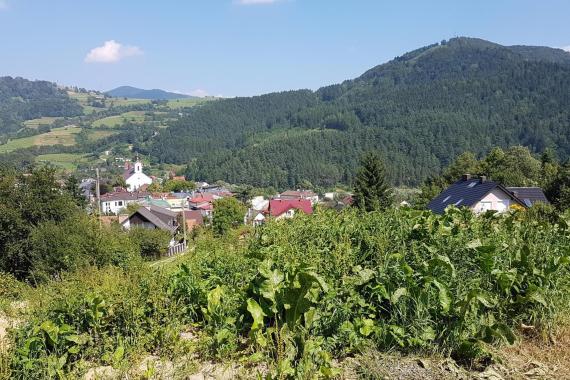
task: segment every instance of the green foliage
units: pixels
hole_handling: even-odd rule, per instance
[[[361,209],[367,211],[384,210],[392,204],[392,190],[387,182],[386,174],[386,170],[383,162],[377,154],[373,153],[368,153],[361,159],[361,166],[358,171],[355,182],[353,206]]]
[[[191,181],[179,180],[167,180],[165,184],[163,186],[163,190],[169,192],[173,192],[190,191],[195,189],[196,187],[195,183]]]
[[[157,229],[150,229],[139,227],[140,228],[135,227],[130,229],[129,234],[129,238],[134,245],[138,247],[138,251],[143,258],[150,259],[162,257],[167,252],[171,236],[168,231]]]
[[[15,378],[80,377],[87,363],[124,368],[146,352],[171,358],[190,344],[200,359],[267,363],[269,378],[331,378],[338,374],[332,361],[371,348],[384,351],[449,355],[467,362],[489,358],[490,347],[511,344],[521,338],[518,329],[521,325],[533,326],[539,334],[552,332],[558,318],[570,313],[570,229],[565,219],[547,207],[541,206],[524,211],[475,216],[467,210],[449,209],[442,215],[401,208],[389,208],[382,212],[366,212],[350,207],[343,211],[321,210],[289,220],[274,220],[252,232],[249,238],[237,239],[232,233],[214,238],[211,231],[205,231],[197,238],[192,254],[182,256],[172,269],[167,263],[159,270],[129,262],[125,267],[81,268],[29,291],[30,314],[14,335],[14,352],[10,353],[10,370]],[[191,330],[196,336],[195,342],[178,342],[179,332]],[[73,236],[67,246],[76,247]]]
[[[214,200],[213,205],[214,209],[212,223],[214,233],[219,236],[226,234],[231,228],[234,228],[242,224],[246,211],[245,206],[235,198],[231,197],[227,197],[222,199]]]
[[[38,289],[38,296],[45,300],[36,305],[32,316],[19,330],[15,338],[17,349],[12,357],[11,370],[15,378],[58,378],[79,377],[85,361],[121,367],[128,358],[138,352],[152,349],[155,353],[170,354],[177,341],[179,323],[185,319],[174,300],[167,296],[168,278],[158,273],[153,274],[141,268],[130,267],[128,271],[112,268],[101,270],[89,269],[70,276],[64,277],[63,281]]]

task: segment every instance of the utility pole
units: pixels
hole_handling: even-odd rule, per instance
[[[99,168],[96,168],[96,201],[97,213],[100,225],[101,225],[101,220],[100,216],[102,215],[101,205],[100,196],[100,183]]]
[[[187,234],[186,230],[187,228],[186,223],[185,208],[187,200],[187,198],[186,196],[183,200],[182,207],[182,215],[183,233],[184,236],[183,241],[185,247],[186,247],[187,239]]]

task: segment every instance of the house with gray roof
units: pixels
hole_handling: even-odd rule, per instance
[[[135,227],[140,227],[150,229],[159,229],[167,231],[174,235],[178,227],[177,217],[178,213],[156,206],[151,206],[149,207],[141,207],[130,215],[126,220],[122,222],[122,226],[127,229]]]
[[[465,207],[469,208],[476,213],[481,213],[487,211],[505,212],[509,210],[511,206],[516,205],[526,208],[530,207],[539,197],[537,192],[528,190],[520,190],[530,188],[516,188],[516,190],[511,190],[497,182],[489,180],[484,176],[477,178],[473,178],[467,174],[461,179],[450,186],[442,192],[429,203],[427,207],[435,213],[442,214],[448,206]],[[546,198],[541,190],[542,197]],[[527,194],[526,199],[522,194]],[[531,198],[529,194],[534,194]]]

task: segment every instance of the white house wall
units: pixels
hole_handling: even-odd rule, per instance
[[[126,181],[127,186],[129,191],[134,191],[140,188],[144,185],[149,185],[152,183],[152,179],[143,173],[142,172],[138,172],[131,175]]]
[[[509,210],[509,208],[513,201],[512,201],[510,196],[500,189],[496,188],[479,201],[476,205],[472,207],[473,211],[477,213],[483,212],[487,210],[494,210],[498,212],[504,212]]]

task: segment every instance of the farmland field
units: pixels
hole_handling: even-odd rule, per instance
[[[112,127],[116,127],[126,121],[137,123],[143,122],[145,118],[145,111],[131,111],[119,115],[106,117],[106,118],[99,119],[93,122],[92,125],[95,128],[103,126]]]
[[[168,100],[167,102],[167,106],[172,109],[178,109],[187,107],[191,107],[205,102],[209,100],[208,99],[200,98],[187,98],[185,99],[178,99]]]
[[[54,120],[61,119],[61,117],[40,117],[42,118],[28,120],[24,122],[24,125],[29,128],[36,128],[41,125],[49,125],[53,124]]]
[[[0,153],[10,152],[15,150],[34,146],[51,145],[61,144],[62,145],[70,146],[75,144],[75,135],[81,131],[81,127],[71,126],[56,128],[49,132],[33,136],[12,140],[6,144],[0,146]]]
[[[107,137],[111,136],[117,133],[116,131],[104,130],[90,130],[88,136],[88,140],[90,141],[94,141]]]
[[[84,155],[80,154],[62,153],[56,154],[50,154],[40,155],[36,157],[36,163],[49,163],[57,167],[67,170],[72,171],[77,168],[77,163],[82,162],[86,162]]]

